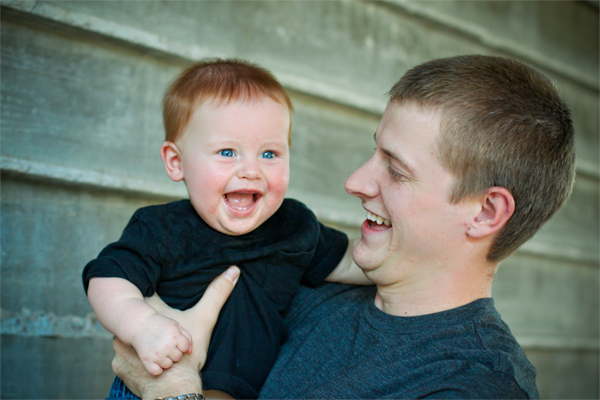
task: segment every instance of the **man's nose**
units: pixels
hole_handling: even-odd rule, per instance
[[[377,196],[379,192],[379,188],[374,169],[374,155],[372,158],[360,167],[348,177],[345,183],[345,188],[348,193],[361,199],[368,198],[372,198]]]
[[[251,180],[260,179],[261,175],[260,168],[258,160],[245,159],[241,161],[240,166],[237,172],[237,177],[240,179],[246,179]]]

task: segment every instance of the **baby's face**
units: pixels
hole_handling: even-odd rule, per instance
[[[230,235],[243,235],[255,229],[273,215],[282,204],[289,183],[289,154],[288,135],[290,124],[290,114],[287,107],[267,98],[243,102],[237,101],[217,106],[208,104],[201,105],[192,116],[187,130],[179,145],[183,175],[193,206],[200,216],[213,228],[222,233]]]

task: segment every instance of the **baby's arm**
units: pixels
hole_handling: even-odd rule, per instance
[[[353,250],[355,245],[359,239],[357,238],[349,240],[348,247],[342,259],[338,265],[325,280],[331,282],[360,285],[372,285],[373,283],[367,278],[362,270],[357,266],[352,257]]]
[[[174,362],[179,361],[185,352],[191,353],[192,347],[192,340],[190,334],[175,321],[171,319],[158,314],[154,308],[144,302],[143,296],[139,289],[129,281],[119,278],[92,278],[89,283],[88,292],[88,297],[93,309],[101,324],[123,342],[134,347],[145,368],[153,375],[160,375],[164,369],[170,368]]]

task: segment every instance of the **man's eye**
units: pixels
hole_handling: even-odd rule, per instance
[[[271,159],[275,157],[275,156],[274,152],[270,151],[264,151],[261,156],[262,158]]]
[[[224,149],[219,152],[219,154],[225,157],[233,157],[234,155],[234,154],[233,150],[229,149]]]
[[[394,179],[403,179],[404,177],[405,176],[401,174],[396,171],[390,166],[389,165],[388,170],[389,172]]]

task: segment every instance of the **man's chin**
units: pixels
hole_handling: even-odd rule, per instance
[[[369,274],[378,269],[381,263],[377,262],[377,255],[366,246],[361,239],[355,246],[353,253],[353,259],[355,263],[363,272],[369,278]]]

